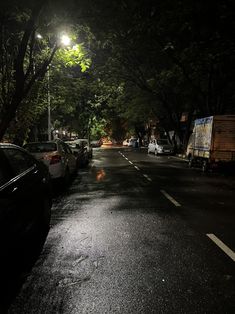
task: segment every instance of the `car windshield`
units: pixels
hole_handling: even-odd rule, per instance
[[[169,145],[169,142],[167,140],[161,139],[163,140],[157,140],[157,144],[160,145]]]
[[[66,142],[66,144],[68,144],[71,148],[75,148],[78,146],[76,145],[80,145],[74,142]]]
[[[47,143],[30,143],[25,145],[24,148],[28,150],[29,152],[34,153],[39,153],[56,151],[57,147],[56,143],[49,142]]]

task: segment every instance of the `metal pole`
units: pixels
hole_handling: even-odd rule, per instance
[[[50,68],[48,65],[48,70],[47,74],[48,78],[48,141],[51,141],[51,103],[50,88]]]

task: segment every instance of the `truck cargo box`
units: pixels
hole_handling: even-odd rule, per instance
[[[235,161],[235,115],[219,115],[217,116],[212,116],[195,120],[194,125],[193,133],[190,140],[190,145],[187,150],[187,153],[190,158],[195,161],[200,161],[209,164],[221,162],[228,162]]]

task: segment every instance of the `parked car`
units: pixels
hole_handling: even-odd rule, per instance
[[[174,148],[169,142],[167,139],[155,139],[151,140],[148,146],[148,153],[154,153],[155,155],[162,154],[173,154],[174,152]]]
[[[74,140],[75,141],[67,141],[64,143],[68,144],[76,158],[77,164],[77,168],[83,167],[87,165],[88,163],[88,154],[87,149],[83,146],[82,146]]]
[[[67,144],[62,141],[57,139],[53,141],[39,142],[32,142],[28,143],[23,147],[26,149],[38,160],[42,161],[48,168],[51,175],[52,179],[61,179],[66,185],[70,178],[71,174],[75,173],[77,169],[77,162],[76,158],[71,149]]]
[[[76,143],[81,144],[79,145],[85,148],[86,148],[88,154],[88,158],[92,158],[93,154],[93,150],[91,145],[88,139],[76,139],[76,141],[75,139]]]
[[[51,182],[50,175],[46,166],[37,160],[23,148],[16,146],[12,144],[0,143],[0,224],[1,258],[0,262],[7,263],[8,258],[13,256],[19,260],[25,258],[22,254],[24,248],[27,248],[28,243],[33,241],[35,247],[36,240],[41,234],[45,240],[49,228],[52,202],[51,189]]]
[[[128,147],[138,147],[138,143],[137,138],[130,138],[128,143]]]
[[[95,140],[91,141],[91,146],[94,147],[100,147],[103,143],[103,142],[100,138],[99,140]]]
[[[129,139],[125,139],[122,144],[124,146],[128,146],[129,142]]]

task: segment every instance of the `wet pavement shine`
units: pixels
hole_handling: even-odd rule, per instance
[[[52,210],[51,228],[42,252],[10,307],[8,313],[27,314],[40,313],[44,314],[55,313],[147,313],[235,313],[235,274],[234,261],[223,252],[206,236],[207,232],[218,233],[234,252],[234,211],[233,206],[235,199],[232,178],[217,177],[212,175],[202,175],[196,170],[188,169],[184,162],[175,158],[148,156],[145,151],[141,151],[122,148],[114,149],[96,149],[89,167],[80,171],[67,191],[55,198]],[[172,200],[176,201],[180,206],[175,205]]]

